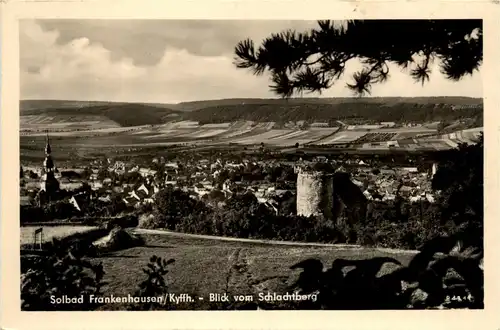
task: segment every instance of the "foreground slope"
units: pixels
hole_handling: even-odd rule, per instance
[[[258,292],[286,292],[289,286],[297,280],[300,270],[290,271],[289,267],[300,261],[310,258],[316,258],[322,261],[324,265],[330,265],[335,258],[363,259],[381,256],[388,256],[396,259],[406,266],[415,253],[402,251],[395,254],[372,248],[357,249],[353,248],[313,247],[299,247],[224,241],[165,235],[142,235],[146,242],[145,246],[132,248],[112,253],[95,261],[102,262],[106,273],[104,279],[109,284],[103,288],[105,295],[123,295],[132,294],[145,275],[140,268],[149,263],[149,258],[154,255],[167,259],[174,258],[176,262],[168,267],[167,282],[169,292],[178,294],[185,293],[196,296],[207,297],[202,300],[196,299],[195,303],[177,305],[175,309],[215,309],[224,307],[208,301],[208,294],[227,292],[232,295],[254,295]],[[120,304],[103,306],[103,310],[120,309]]]

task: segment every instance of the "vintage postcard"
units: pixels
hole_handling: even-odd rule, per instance
[[[438,2],[434,5],[291,3],[289,15],[279,10],[283,3],[256,2],[256,9],[247,2],[188,2],[173,10],[179,3],[125,2],[121,6],[105,1],[84,3],[8,3],[3,6],[2,75],[2,279],[3,316],[0,325],[5,329],[64,328],[262,328],[399,328],[403,327],[469,328],[479,321],[479,328],[497,329],[500,325],[492,312],[498,292],[498,267],[494,256],[498,192],[498,144],[499,8],[491,2],[471,9],[468,3]]]

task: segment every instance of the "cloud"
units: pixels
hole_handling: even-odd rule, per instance
[[[61,31],[56,43],[63,45],[75,39],[87,37],[93,41],[101,44],[112,52],[113,59],[125,56],[132,58],[135,64],[141,66],[155,66],[161,59],[165,50],[184,49],[194,55],[208,56],[231,55],[234,47],[241,38],[251,37],[260,40],[267,37],[270,33],[290,28],[304,30],[316,25],[315,21],[259,21],[225,20],[215,21],[209,20],[78,20],[40,20],[36,22],[43,29],[48,31],[55,30]]]
[[[232,50],[237,41],[247,37],[259,40],[274,32],[290,27],[303,27],[313,22],[254,22],[220,21],[216,22],[198,21],[194,22],[182,21],[173,22],[119,21],[111,24],[107,21],[79,21],[46,24],[46,21],[23,21],[20,26],[21,60],[21,98],[26,99],[66,99],[155,102],[174,102],[205,99],[252,97],[275,97],[269,90],[267,76],[256,77],[246,70],[236,69],[233,64]],[[447,81],[435,67],[429,84],[424,87],[415,84],[408,74],[400,72],[399,68],[391,67],[391,79],[383,85],[374,86],[372,91],[374,96],[462,95],[481,96],[481,80],[479,74],[458,83]],[[345,87],[345,83],[350,76],[348,71],[344,80],[338,82],[323,96],[350,96],[350,92]],[[139,54],[154,52],[149,62],[144,60],[147,56]],[[150,37],[160,44],[152,48]],[[135,45],[136,51],[128,50]],[[360,65],[355,63],[351,69]]]

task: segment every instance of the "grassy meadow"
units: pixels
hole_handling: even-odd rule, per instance
[[[310,258],[316,258],[322,261],[325,267],[329,267],[335,258],[362,259],[380,256],[386,256],[394,258],[406,265],[414,255],[410,252],[392,253],[370,248],[344,248],[276,245],[258,243],[222,241],[207,239],[157,234],[140,234],[146,243],[142,246],[119,251],[98,258],[94,261],[102,262],[106,273],[103,279],[110,284],[103,288],[105,295],[131,295],[145,276],[141,269],[147,265],[150,257],[154,255],[167,259],[173,258],[177,261],[168,267],[169,272],[166,276],[170,293],[186,293],[198,297],[208,297],[209,293],[227,293],[231,295],[254,295],[258,292],[286,292],[288,287],[295,282],[301,270],[292,271],[288,268],[298,262]],[[173,307],[176,309],[217,309],[222,306],[208,301],[195,299],[195,303],[182,303]],[[120,305],[108,305],[100,308],[104,310],[120,309]],[[381,272],[393,270],[383,268]]]

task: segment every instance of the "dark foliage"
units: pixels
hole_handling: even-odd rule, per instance
[[[113,217],[118,215],[123,212],[127,211],[127,207],[123,200],[120,196],[112,196],[110,202],[102,201],[95,198],[83,211],[84,215],[90,217]]]
[[[276,105],[265,101],[259,104],[245,104],[209,107],[186,114],[186,119],[198,121],[202,124],[209,123],[218,123],[245,120],[261,122],[271,122],[284,123],[305,120],[310,121],[331,122],[333,126],[338,126],[337,120],[352,124],[376,123],[381,122],[404,122],[421,123],[445,120],[450,121],[461,120],[470,121],[469,127],[481,126],[483,118],[483,104],[477,104],[473,107],[453,109],[453,105],[432,103],[424,104],[413,103],[409,100],[405,102],[397,102],[393,104],[384,104],[351,100],[346,102],[335,104],[325,103],[313,104],[280,104]]]
[[[136,297],[143,298],[160,297],[166,300],[166,295],[168,291],[168,287],[164,277],[168,273],[167,266],[175,262],[175,260],[173,259],[166,260],[154,255],[150,259],[150,261],[147,265],[147,267],[142,269],[146,277],[139,285],[137,290],[133,296]],[[139,304],[131,304],[127,309],[134,310],[163,310],[168,308],[168,303],[164,300],[163,302],[142,302]]]
[[[91,218],[115,217],[123,212],[127,211],[127,207],[121,198],[115,196],[111,198],[111,202],[106,202],[96,199],[89,203],[87,203],[82,211],[78,211],[67,199],[53,202],[40,206],[31,205],[25,206],[20,206],[20,219],[21,223],[31,223],[58,220],[67,220],[76,218],[80,219],[89,218],[89,223]],[[130,228],[130,225],[125,226]]]
[[[179,189],[175,189],[173,186],[168,186],[158,192],[155,198],[155,211],[157,226],[169,229],[174,229],[177,224],[185,218],[192,214],[202,214],[208,211],[207,208],[203,202],[194,200],[186,193]]]
[[[290,30],[272,34],[257,49],[251,39],[240,41],[235,48],[235,64],[237,68],[249,69],[256,75],[260,75],[267,71],[271,74],[271,90],[277,94],[286,98],[300,92],[320,92],[329,88],[342,77],[349,62],[353,59],[360,59],[364,67],[353,74],[353,82],[346,85],[357,95],[369,94],[373,84],[384,83],[389,77],[389,64],[394,64],[408,71],[412,78],[423,84],[429,80],[432,62],[438,62],[441,73],[451,80],[457,80],[476,71],[482,63],[482,20],[363,20],[349,21],[345,24],[339,24],[329,21],[318,21],[318,28],[300,33]]]
[[[78,311],[93,310],[99,306],[90,302],[90,295],[97,297],[101,295],[100,289],[106,284],[102,281],[104,273],[102,264],[95,264],[86,259],[86,255],[90,253],[89,246],[85,244],[67,244],[56,241],[48,248],[48,255],[34,259],[22,259],[21,292],[21,309],[28,311],[50,311],[59,310]],[[53,298],[60,298],[64,296],[71,298],[83,297],[84,301],[64,304],[54,304]]]
[[[82,175],[74,171],[61,171],[61,178],[66,178],[71,180],[72,179],[81,179],[82,177]]]
[[[58,202],[53,202],[43,205],[42,207],[29,205],[30,206],[20,206],[20,219],[21,223],[30,223],[48,221],[56,219],[67,219],[81,214],[75,209],[75,207],[66,201],[56,201]]]
[[[400,262],[392,258],[382,257],[360,260],[335,259],[328,270],[324,271],[322,262],[315,259],[308,259],[290,267],[303,270],[293,288],[303,294],[318,293],[318,301],[313,305],[306,308],[321,309],[352,310],[367,309],[444,308],[484,308],[483,301],[484,296],[482,261],[482,246],[465,244],[461,239],[461,234],[433,239],[426,243],[407,266],[402,266]],[[392,271],[379,273],[385,264],[392,264]]]
[[[458,223],[468,222],[472,221],[478,224],[482,224],[484,215],[484,189],[483,184],[484,180],[483,161],[484,140],[482,136],[476,145],[469,145],[463,144],[457,149],[449,151],[443,156],[444,161],[440,163],[432,182],[433,189],[441,191],[441,203],[443,207],[443,220],[451,219]]]

